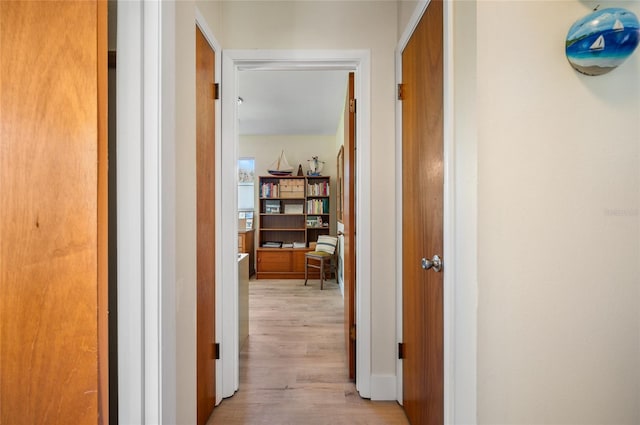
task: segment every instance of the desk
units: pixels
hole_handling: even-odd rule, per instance
[[[238,230],[238,253],[249,253],[249,276],[252,276],[255,272],[255,262],[254,241],[254,237],[255,229],[249,229],[245,230]]]
[[[239,327],[238,331],[239,343],[239,352],[249,336],[249,295],[248,254],[244,253],[245,254],[238,254],[238,309]]]

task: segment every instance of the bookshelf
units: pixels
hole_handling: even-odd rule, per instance
[[[315,242],[319,235],[330,233],[330,176],[289,176],[285,177],[261,176],[259,180],[259,203],[258,240],[256,252],[257,260],[257,278],[304,278],[304,254],[313,249],[308,246]]]

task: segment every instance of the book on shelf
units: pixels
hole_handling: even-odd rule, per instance
[[[307,214],[329,214],[329,198],[324,198],[322,199],[311,199],[307,200]]]
[[[293,248],[294,246],[293,242],[284,242],[281,247],[284,248]]]
[[[282,242],[264,242],[262,245],[263,248],[281,248],[282,244]]]
[[[324,181],[320,182],[314,183],[309,183],[307,186],[307,196],[330,196],[330,186],[329,181]]]
[[[293,242],[293,248],[306,248],[306,243],[304,242]]]
[[[260,197],[263,198],[275,198],[279,197],[279,185],[276,183],[272,183],[266,182],[261,184],[260,189]]]

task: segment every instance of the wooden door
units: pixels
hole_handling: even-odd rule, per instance
[[[199,425],[204,425],[214,409],[215,401],[215,178],[215,101],[214,97],[215,55],[213,50],[199,28],[196,27],[196,159],[197,207],[197,420]]]
[[[350,379],[355,379],[356,357],[355,288],[356,284],[355,263],[355,176],[356,172],[355,165],[355,128],[356,110],[354,73],[349,73],[345,112],[344,163],[344,196],[343,213],[344,235],[344,270],[343,274],[344,288],[344,303],[345,327],[347,359]]]
[[[0,7],[0,424],[108,424],[107,227],[107,108],[107,37],[106,2],[86,1],[2,2]]]
[[[421,258],[430,259],[436,254],[442,257],[443,245],[443,24],[442,0],[432,0],[402,54],[402,119],[403,179],[403,339],[404,349],[403,372],[403,406],[412,425],[443,424],[443,273],[422,269]]]

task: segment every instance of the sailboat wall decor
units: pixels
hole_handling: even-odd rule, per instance
[[[606,8],[592,13],[575,22],[567,34],[565,48],[567,57],[572,67],[582,74],[593,76],[601,75],[610,72],[624,62],[634,51],[638,45],[640,37],[640,26],[636,15],[631,11],[621,8]]]
[[[286,157],[283,149],[280,155],[270,166],[268,170],[267,170],[269,174],[276,176],[289,176],[292,174],[293,168],[287,161]]]

